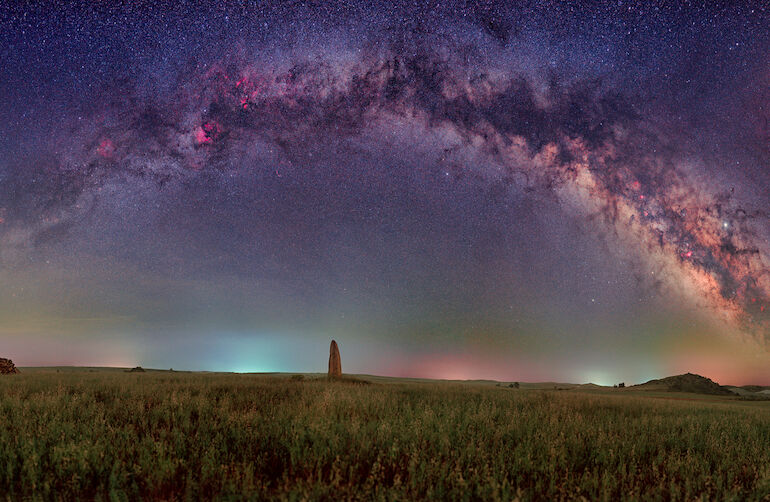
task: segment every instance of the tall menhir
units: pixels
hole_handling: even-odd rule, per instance
[[[339,350],[336,341],[332,340],[330,347],[330,352],[328,370],[328,378],[334,378],[341,377],[342,374],[341,369],[341,360]]]

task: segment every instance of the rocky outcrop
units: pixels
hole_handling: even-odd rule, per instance
[[[13,363],[11,359],[0,358],[0,374],[16,374],[20,373]]]
[[[646,390],[676,392],[684,392],[717,395],[733,395],[734,392],[725,387],[720,385],[708,378],[695,374],[688,373],[684,374],[656,380],[651,380],[646,383],[632,386],[631,388],[637,390]]]
[[[332,340],[330,347],[329,363],[328,368],[328,378],[337,378],[342,376],[341,365],[341,360],[339,350],[336,341]]]

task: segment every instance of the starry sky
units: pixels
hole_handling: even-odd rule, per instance
[[[217,371],[325,371],[330,339],[339,342],[344,372],[433,378],[629,383],[690,371],[726,384],[770,383],[770,13],[762,2],[346,2],[333,1],[250,2],[78,1],[13,3],[0,5],[0,355],[21,366],[52,365],[132,366]]]

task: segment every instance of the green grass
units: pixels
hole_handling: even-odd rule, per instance
[[[60,371],[53,369],[0,378],[0,499],[19,500],[253,499],[510,500],[549,499],[770,500],[770,403],[692,398],[685,400],[617,392],[593,392],[510,389],[489,384],[424,383],[328,382],[306,375],[302,381],[292,381],[288,375],[246,375],[155,372]]]

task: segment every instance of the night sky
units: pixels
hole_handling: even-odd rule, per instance
[[[225,6],[170,2],[3,2],[0,16],[0,354],[21,366],[48,365],[134,366],[215,371],[325,371],[330,339],[339,341],[344,372],[433,378],[630,383],[691,371],[726,384],[770,384],[770,13],[761,2],[721,5],[711,2],[590,2],[591,7],[550,2],[232,2]]]

